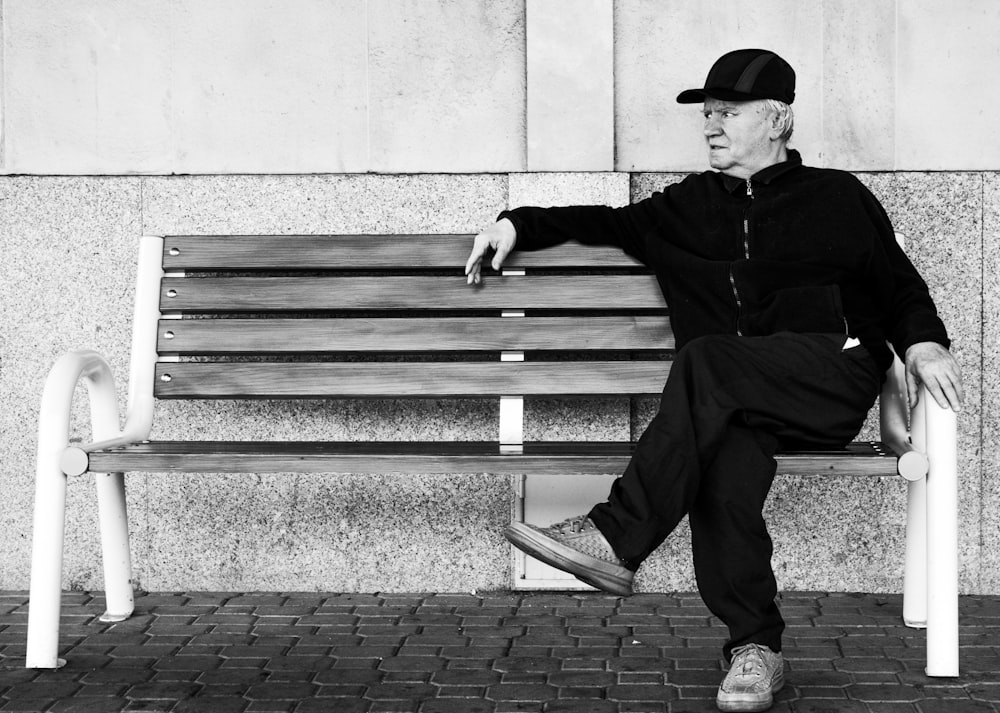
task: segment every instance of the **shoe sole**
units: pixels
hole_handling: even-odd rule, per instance
[[[522,523],[513,523],[505,530],[505,537],[512,544],[529,555],[553,567],[571,574],[585,583],[604,591],[621,596],[629,596],[633,593],[632,584],[634,573],[624,567],[607,562],[578,551]]]
[[[756,713],[770,709],[773,705],[773,695],[782,689],[784,684],[783,671],[772,684],[770,695],[765,699],[755,699],[749,694],[725,694],[720,690],[717,696],[717,708],[726,713]]]

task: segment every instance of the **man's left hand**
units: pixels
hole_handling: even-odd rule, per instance
[[[905,369],[909,404],[911,409],[917,404],[920,384],[924,384],[936,402],[943,408],[950,408],[956,412],[960,411],[964,396],[960,367],[948,349],[936,342],[921,342],[908,347],[905,356]]]

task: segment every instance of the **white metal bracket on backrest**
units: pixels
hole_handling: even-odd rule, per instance
[[[175,363],[180,362],[180,356],[160,355],[142,355],[143,360],[150,358],[161,363]],[[159,320],[179,320],[183,317],[180,312],[160,312],[159,316]],[[163,278],[184,278],[186,275],[185,271],[171,271],[163,273]],[[169,328],[165,328],[162,335],[163,339],[168,342],[174,338],[174,332]],[[178,250],[175,248],[170,251],[171,256],[179,254]],[[157,339],[161,336],[158,330]]]
[[[523,396],[501,396],[500,401],[499,424],[499,440],[501,453],[521,454],[523,450],[523,427],[524,401]],[[524,351],[503,351],[500,356],[501,362],[523,362],[525,358]],[[501,319],[516,319],[525,317],[525,311],[506,310],[501,313]],[[523,269],[512,270],[506,269],[501,271],[501,276],[522,276],[526,274]]]
[[[159,306],[160,296],[160,284],[164,276],[162,267],[163,238],[158,236],[144,236],[140,243],[139,271],[134,319],[129,385],[128,408],[128,418],[136,421],[137,431],[145,433],[147,438],[152,426],[153,414],[153,378],[157,353],[157,332],[161,315]]]

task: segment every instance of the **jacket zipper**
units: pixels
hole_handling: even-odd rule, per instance
[[[735,281],[733,270],[733,266],[731,264],[729,271],[729,278],[737,309],[736,326],[736,332],[737,336],[743,336],[743,335],[740,325],[740,317],[742,309],[742,303]]]
[[[744,255],[745,259],[750,260],[749,230],[750,228],[749,222],[751,208],[754,197],[753,189],[751,179],[746,179],[746,195],[750,200],[744,212],[743,223],[743,241]]]
[[[751,178],[746,179],[746,194],[751,202],[745,209],[743,219],[743,253],[746,260],[750,260],[749,231],[749,223],[751,206],[754,196]],[[729,271],[729,278],[731,287],[736,304],[737,309],[736,332],[737,336],[743,336],[742,330],[740,326],[740,320],[742,309],[742,301],[736,284],[733,265],[731,265]]]

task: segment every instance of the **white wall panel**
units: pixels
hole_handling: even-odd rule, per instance
[[[1000,71],[1000,3],[992,0],[954,0],[946,4],[932,0],[898,0],[899,38],[897,92],[894,101],[896,112],[896,169],[901,170],[994,170],[1000,168],[1000,94],[997,90],[997,77]]]
[[[529,171],[611,171],[614,166],[614,133],[613,0],[527,0],[527,167]]]
[[[365,88],[366,78],[365,3],[358,0],[180,0],[136,3],[102,0],[68,3],[57,0],[5,0],[5,172],[80,174],[224,172],[270,173],[365,170],[367,161]]]
[[[892,170],[895,164],[894,126],[896,110],[894,101],[896,74],[895,0],[824,0],[822,90],[822,139],[814,161],[818,165],[851,170]]]
[[[502,172],[524,170],[524,113],[525,80],[523,0],[498,0],[494,2],[452,2],[448,0],[369,0],[370,15],[369,86],[371,170],[382,172]]]

